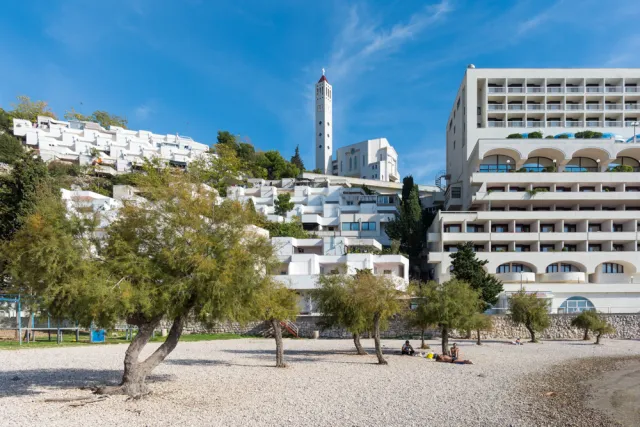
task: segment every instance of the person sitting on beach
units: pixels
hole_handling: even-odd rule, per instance
[[[459,348],[458,348],[456,343],[455,342],[451,348],[451,356],[453,360],[454,361],[460,358],[460,353]]]
[[[512,342],[512,344],[517,345],[522,345],[521,338],[518,337],[515,342]]]
[[[409,341],[408,342],[408,339],[402,347],[402,355],[409,355],[413,356],[415,353],[415,352]]]
[[[459,364],[473,364],[470,360],[466,360],[454,359],[453,357],[446,355],[440,355],[436,354],[435,357],[435,361],[438,362],[450,363]]]

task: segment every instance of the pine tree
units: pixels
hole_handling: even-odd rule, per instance
[[[305,170],[305,169],[303,161],[299,153],[299,146],[297,145],[295,149],[295,152],[293,157],[292,155],[290,162],[298,168],[300,172],[306,171]]]
[[[478,259],[473,249],[473,242],[468,242],[458,245],[458,250],[450,255],[452,260],[452,274],[458,280],[466,282],[474,289],[480,291],[481,298],[484,303],[482,311],[497,303],[499,294],[503,291],[502,282],[492,275],[486,272],[483,267],[489,261]]]

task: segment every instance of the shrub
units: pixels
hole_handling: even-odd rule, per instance
[[[528,138],[531,139],[542,139],[543,137],[543,136],[542,132],[538,131],[536,131],[528,134]]]
[[[601,132],[597,132],[589,130],[585,131],[576,133],[575,136],[576,139],[599,139],[603,137],[603,135]]]
[[[522,324],[530,332],[531,342],[537,342],[536,336],[536,332],[541,332],[550,326],[549,307],[549,300],[538,298],[536,294],[527,293],[524,289],[510,296],[510,318],[513,323],[518,324]]]
[[[553,135],[549,135],[544,138],[546,139],[554,139],[554,136]]]
[[[634,171],[633,167],[632,167],[628,165],[619,165],[609,169],[610,172],[632,172]]]
[[[507,139],[522,139],[524,138],[522,134],[518,133],[514,133],[507,136]]]
[[[569,135],[565,134],[561,134],[556,137],[559,139],[569,139]]]

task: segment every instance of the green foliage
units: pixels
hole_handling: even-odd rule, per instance
[[[78,112],[72,107],[69,111],[65,112],[64,118],[68,120],[72,120],[85,121],[97,123],[104,128],[108,129],[112,126],[118,126],[126,129],[128,124],[128,118],[108,113],[109,112],[98,110],[94,111],[90,116],[84,115]]]
[[[351,282],[354,280],[353,276],[342,274],[334,274],[332,275],[321,275],[318,280],[318,287],[312,291],[312,296],[317,305],[317,310],[321,313],[322,317],[320,323],[321,329],[327,329],[339,327],[343,327],[352,334],[361,334],[371,329],[372,325],[371,318],[366,311],[362,301],[357,300],[353,294],[354,288]]]
[[[378,249],[374,246],[351,246],[347,248],[347,253],[368,253],[376,255],[381,255],[382,251]]]
[[[565,133],[561,134],[555,137],[558,139],[569,139],[569,135]]]
[[[21,158],[24,154],[25,150],[20,141],[5,130],[4,134],[0,129],[0,162],[9,164],[13,164]]]
[[[215,189],[222,197],[226,196],[226,190],[228,186],[238,181],[243,166],[235,151],[227,144],[217,144],[215,147],[215,155],[203,155],[193,161],[189,164],[188,173],[195,181],[204,183]]]
[[[264,286],[259,293],[255,301],[255,318],[262,319],[269,321],[274,320],[282,321],[289,320],[295,320],[298,313],[297,296],[295,292],[285,287],[282,283],[273,280],[271,281],[266,281]]]
[[[304,230],[299,216],[297,216],[292,218],[290,222],[282,222],[282,223],[267,221],[263,218],[254,224],[269,231],[271,237],[290,237],[303,239],[304,238],[309,238],[310,236],[308,232]]]
[[[13,117],[8,112],[1,108],[0,109],[0,133],[6,132],[7,133],[11,133],[13,128]]]
[[[305,169],[303,161],[299,153],[299,146],[297,145],[295,149],[294,157],[293,155],[291,158],[290,163],[297,167],[300,172],[303,172]]]
[[[526,193],[530,196],[528,197],[532,198],[539,193],[548,192],[549,190],[545,188],[534,188],[531,190],[526,190]]]
[[[603,133],[589,130],[581,132],[579,132],[575,133],[575,138],[578,139],[600,139],[603,137]]]
[[[632,166],[626,165],[619,165],[608,169],[611,172],[634,172],[634,168]]]
[[[376,193],[375,191],[371,189],[367,186],[364,183],[361,188],[363,188],[362,189],[366,195],[375,195]]]
[[[407,292],[411,298],[412,309],[408,311],[406,317],[409,325],[423,331],[433,325],[432,321],[433,321],[432,313],[429,313],[427,296],[428,298],[427,284],[417,281],[411,281],[408,287]]]
[[[257,154],[257,165],[267,172],[267,179],[272,180],[276,180],[284,178],[295,178],[302,172],[294,165],[285,160],[278,151],[272,150]]]
[[[554,136],[553,135],[549,135],[544,138],[546,139],[554,139]]]
[[[316,168],[312,170],[312,173],[317,174],[324,174],[324,173],[320,168]]]
[[[522,134],[518,133],[512,133],[514,134],[509,134],[507,137],[507,139],[522,139],[524,138]]]
[[[55,178],[66,176],[70,176],[77,177],[82,174],[82,168],[78,164],[74,164],[65,162],[57,161],[52,161],[47,164],[47,168],[49,175]]]
[[[431,281],[423,285],[423,289],[422,294],[426,300],[424,310],[424,322],[427,324],[437,325],[440,327],[445,327],[449,330],[454,329],[462,329],[468,327],[471,318],[477,313],[481,303],[479,298],[480,294],[469,285],[462,281],[455,279],[441,284]]]
[[[294,208],[295,204],[291,200],[291,193],[280,193],[276,198],[274,202],[275,215],[284,216]]]
[[[509,316],[512,322],[516,324],[522,324],[529,332],[531,336],[531,342],[537,342],[535,333],[543,331],[550,326],[549,307],[549,301],[542,298],[538,298],[535,293],[529,294],[524,289],[514,294],[510,298],[510,312]]]
[[[586,311],[582,311],[579,315],[572,319],[571,324],[573,327],[584,330],[584,340],[587,340],[589,331],[594,329],[598,325],[601,320],[599,315],[594,311],[588,310]]]
[[[388,326],[388,321],[390,317],[396,314],[400,311],[401,307],[399,302],[400,292],[396,290],[394,282],[389,277],[382,275],[375,275],[369,270],[358,270],[351,281],[347,282],[347,288],[353,299],[363,306],[362,308],[373,324],[378,316],[379,322],[380,330],[385,330]]]
[[[596,340],[595,344],[600,344],[600,340],[603,335],[608,334],[612,334],[616,332],[616,329],[602,318],[591,328],[596,334]]]
[[[57,119],[56,115],[51,110],[46,101],[33,101],[27,96],[22,95],[17,97],[18,102],[12,105],[14,109],[9,113],[12,118],[28,120],[35,123],[38,116],[48,116]]]
[[[542,132],[538,131],[533,131],[535,132],[528,133],[527,138],[530,139],[542,139],[543,137],[543,136]]]
[[[480,292],[480,297],[484,304],[481,308],[482,312],[492,305],[496,304],[498,300],[498,296],[503,290],[502,282],[493,275],[486,272],[483,266],[489,261],[478,259],[473,249],[474,244],[473,241],[458,245],[458,251],[450,254],[453,269],[452,274],[456,279],[467,283],[474,289]]]

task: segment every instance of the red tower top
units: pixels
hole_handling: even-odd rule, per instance
[[[323,74],[319,80],[318,83],[325,81],[328,83],[328,80],[327,80],[325,75]]]

